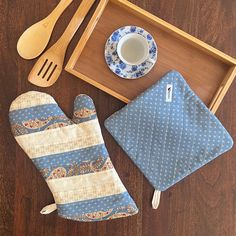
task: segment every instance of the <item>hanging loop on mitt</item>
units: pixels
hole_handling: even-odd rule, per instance
[[[49,205],[48,205],[43,208],[41,208],[43,209],[39,212],[44,215],[49,214],[56,210],[57,208],[56,204],[54,203]]]

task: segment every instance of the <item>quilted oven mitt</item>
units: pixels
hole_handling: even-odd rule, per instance
[[[128,155],[139,168],[157,191],[154,192],[153,204],[153,208],[157,208],[159,202],[160,192],[167,189],[204,165],[230,149],[233,144],[232,138],[216,117],[190,88],[180,73],[176,71],[172,71],[168,73],[155,84],[144,92],[123,108],[114,114],[105,121],[105,125],[108,130]]]
[[[80,95],[75,99],[73,120],[67,118],[53,98],[48,94],[32,91],[21,95],[14,100],[11,105],[9,115],[12,131],[16,140],[42,174],[48,185],[53,195],[59,215],[64,218],[80,221],[96,221],[105,220],[128,216],[136,214],[138,210],[134,202],[126,190],[112,164],[105,146],[101,132],[94,105],[92,99],[86,95]]]

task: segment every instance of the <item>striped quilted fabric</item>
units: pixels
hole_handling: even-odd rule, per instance
[[[79,95],[75,100],[73,117],[72,121],[68,119],[52,97],[48,94],[32,91],[21,95],[12,102],[9,115],[12,131],[18,143],[40,171],[47,183],[54,197],[59,216],[69,219],[81,221],[96,221],[105,220],[128,216],[135,214],[139,211],[134,202],[126,190],[112,164],[105,146],[101,132],[94,105],[92,99],[86,95]]]

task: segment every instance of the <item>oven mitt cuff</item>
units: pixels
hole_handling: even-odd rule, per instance
[[[112,164],[105,146],[94,106],[91,98],[85,95],[78,96],[75,101],[75,108],[73,120],[68,119],[55,101],[50,95],[43,93],[31,91],[21,95],[13,101],[10,108],[9,117],[13,134],[18,143],[33,162],[45,179],[53,195],[59,215],[64,218],[81,221],[97,221],[129,216],[137,213],[138,209],[122,183]],[[46,209],[50,212],[56,207],[52,204]]]
[[[195,93],[190,88],[180,73],[176,71],[170,71],[156,83],[120,110],[115,113],[105,121],[105,126],[118,143],[143,173],[156,190],[155,194],[157,200],[159,195],[158,191],[164,191],[212,160],[232,148],[233,144],[232,138],[217,118],[205,105]],[[159,204],[154,202],[154,206]]]

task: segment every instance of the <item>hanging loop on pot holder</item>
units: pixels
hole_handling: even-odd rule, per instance
[[[152,201],[152,207],[153,209],[157,209],[160,203],[161,191],[159,191],[155,189],[153,194]]]

